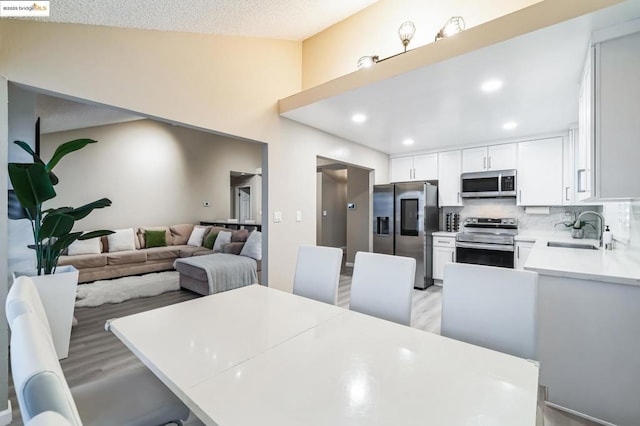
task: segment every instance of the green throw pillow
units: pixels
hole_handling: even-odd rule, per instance
[[[205,239],[203,243],[203,246],[209,249],[213,249],[214,244],[219,232],[210,232]]]
[[[158,247],[162,247],[166,246],[166,232],[163,230],[145,230],[146,248]]]

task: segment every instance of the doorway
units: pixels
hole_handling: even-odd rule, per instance
[[[241,223],[260,223],[262,212],[262,176],[258,174],[244,172],[230,171],[230,213],[229,218],[236,219]]]
[[[326,246],[342,248],[345,254],[346,266],[353,266],[356,251],[371,251],[372,233],[371,199],[373,176],[372,170],[322,157],[317,157],[317,181],[316,244]]]
[[[241,222],[245,222],[252,219],[251,216],[251,186],[246,186],[244,187],[236,187],[236,205],[237,219]]]

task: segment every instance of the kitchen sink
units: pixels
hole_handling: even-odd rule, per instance
[[[570,248],[579,249],[598,250],[598,247],[595,246],[591,244],[581,243],[556,242],[549,241],[547,244],[548,247],[553,247]]]

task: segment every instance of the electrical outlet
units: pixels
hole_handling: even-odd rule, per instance
[[[206,201],[204,201],[203,204],[204,207],[210,207],[210,202]]]
[[[276,223],[280,223],[282,220],[282,212],[277,211],[273,213],[273,222]]]
[[[565,211],[563,214],[563,219],[568,220],[572,219],[572,215],[571,212]]]

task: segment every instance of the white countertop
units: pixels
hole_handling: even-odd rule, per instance
[[[436,237],[453,237],[453,238],[457,236],[458,232],[451,232],[443,231],[439,231],[437,232],[433,232],[432,235]]]
[[[599,245],[599,241],[591,239],[572,239],[568,232],[539,232],[531,233],[525,232],[516,236],[516,241],[536,241],[530,253],[523,269],[535,271],[541,274],[564,277],[631,285],[640,285],[640,251],[623,248],[612,250],[595,250],[555,247],[548,247],[547,242],[549,241]]]

